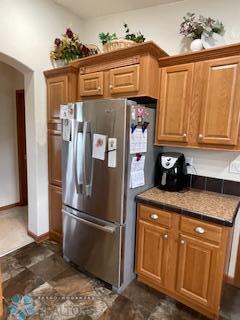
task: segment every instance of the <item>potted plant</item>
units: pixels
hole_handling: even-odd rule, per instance
[[[118,38],[116,34],[117,33],[114,33],[110,34],[109,32],[105,33],[99,33],[99,38],[103,46],[103,50],[104,52],[108,52],[122,48],[128,47],[133,45],[137,43],[140,43],[145,41],[145,37],[143,35],[140,31],[136,33],[130,33],[130,30],[127,24],[125,22],[124,26],[125,30],[125,37],[123,38]]]
[[[183,17],[183,21],[180,26],[180,32],[184,37],[189,38],[192,40],[191,46],[190,46],[192,51],[196,51],[204,49],[203,48],[203,43],[202,39],[205,38],[209,38],[213,36],[213,34],[222,34],[224,31],[224,27],[222,23],[218,20],[216,20],[212,18],[206,18],[201,15],[197,17],[195,13],[188,13]]]
[[[50,52],[50,58],[54,67],[57,67],[62,66],[68,63],[73,60],[88,56],[89,55],[93,53],[86,45],[82,44],[80,40],[78,35],[71,30],[71,28],[67,28],[65,33],[63,34],[61,38],[56,38],[54,41],[54,47]]]

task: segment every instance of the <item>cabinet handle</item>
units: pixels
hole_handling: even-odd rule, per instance
[[[185,133],[184,132],[183,137],[187,137],[187,134]]]
[[[193,230],[197,233],[200,234],[204,234],[205,233],[205,229],[201,227],[197,227]]]
[[[150,217],[152,220],[157,220],[158,219],[158,215],[156,214],[151,214]]]
[[[164,236],[164,239],[168,239],[168,234],[164,234],[163,238]]]
[[[185,240],[181,240],[180,243],[180,244],[184,245],[185,244]]]
[[[109,87],[111,90],[113,87],[113,85],[110,84]]]
[[[203,134],[199,134],[199,139],[202,139],[203,138]]]
[[[96,89],[99,91],[101,91],[101,87],[100,86]]]

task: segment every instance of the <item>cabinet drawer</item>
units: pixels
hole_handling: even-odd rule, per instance
[[[93,73],[82,75],[79,76],[79,90],[80,96],[102,96],[103,94],[103,72],[95,72],[97,73]]]
[[[221,241],[222,229],[222,228],[209,223],[203,222],[199,220],[187,218],[185,217],[181,217],[181,231],[188,234],[207,240],[213,241],[218,243]]]
[[[156,223],[169,228],[171,225],[171,214],[163,210],[154,208],[152,207],[143,205],[139,205],[139,218]]]
[[[139,90],[139,65],[132,65],[134,66],[130,66],[118,68],[110,70],[110,84],[109,86],[111,95],[112,94],[116,94],[134,92]]]

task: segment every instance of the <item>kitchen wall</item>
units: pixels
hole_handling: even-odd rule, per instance
[[[240,31],[239,18],[240,2],[237,0],[200,0],[185,0],[174,3],[162,5],[115,14],[89,19],[85,21],[84,28],[85,32],[84,33],[85,40],[90,43],[98,43],[98,32],[117,32],[118,36],[124,36],[124,31],[122,26],[124,22],[128,23],[130,28],[135,31],[141,30],[148,40],[153,40],[170,55],[177,54],[181,51],[188,49],[184,41],[182,41],[182,36],[179,35],[179,26],[182,20],[182,17],[188,12],[193,12],[222,20],[225,26],[226,31],[225,35],[226,43],[240,42]]]
[[[0,60],[8,63],[24,73],[26,109],[26,121],[28,172],[29,202],[29,230],[35,234],[40,235],[48,231],[49,224],[48,219],[48,178],[47,155],[47,136],[46,93],[45,79],[42,72],[46,69],[52,68],[49,59],[49,51],[54,38],[64,32],[66,26],[72,25],[72,28],[81,35],[82,33],[82,23],[80,18],[62,8],[50,0],[33,1],[31,0],[0,0],[0,7],[1,22],[0,35],[1,42],[0,51]]]
[[[0,62],[0,84],[1,82],[0,91],[0,207],[5,206],[19,202],[19,189],[18,166],[17,139],[16,109],[16,90],[23,89],[24,85],[24,79],[22,74],[8,65]]]
[[[88,19],[84,25],[84,40],[89,43],[99,43],[98,36],[98,32],[117,32],[118,37],[124,35],[122,24],[125,22],[129,24],[130,29],[136,31],[141,30],[148,40],[152,40],[170,55],[176,54],[188,50],[189,42],[183,41],[179,33],[179,26],[184,15],[188,12],[193,12],[222,20],[225,26],[226,32],[224,37],[227,44],[240,42],[240,26],[239,22],[240,2],[237,0],[200,0],[188,0],[166,5],[161,5],[153,7],[115,14],[102,17]],[[236,181],[240,181],[240,174],[233,174],[229,173],[229,163],[235,159],[240,161],[240,154],[232,152],[225,152],[197,150],[174,149],[184,153],[187,156],[193,158],[193,163],[198,175],[227,179]],[[240,228],[240,218],[238,218],[235,229],[231,262],[229,272],[230,277],[234,275],[236,257]],[[165,150],[174,150],[165,148]]]

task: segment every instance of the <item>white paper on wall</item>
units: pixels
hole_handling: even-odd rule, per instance
[[[147,152],[147,129],[143,130],[145,131],[143,132],[142,128],[136,128],[132,134],[132,132],[130,128],[130,154],[143,153]]]

